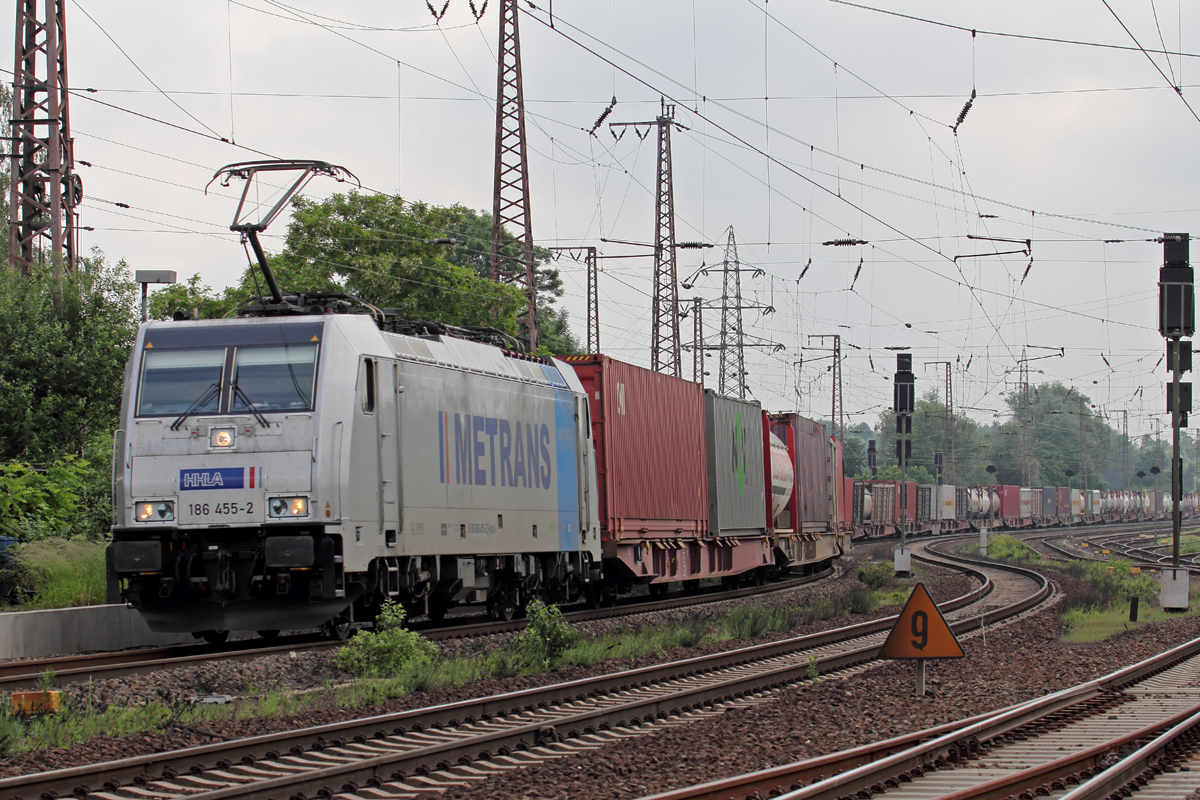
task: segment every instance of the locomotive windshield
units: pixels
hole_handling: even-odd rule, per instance
[[[317,351],[317,344],[285,345],[279,346],[238,348],[235,353],[232,377],[232,384],[241,390],[233,393],[231,412],[255,410],[259,412],[302,411],[311,410]]]
[[[219,409],[220,394],[209,390],[215,385],[221,385],[225,361],[225,348],[146,351],[143,356],[141,381],[137,410],[138,416],[161,416],[183,413],[198,401],[203,400],[191,413],[216,413]]]
[[[323,335],[323,322],[305,321],[280,324],[199,325],[195,324],[150,327],[145,334],[136,408],[137,416],[162,416],[296,412],[313,410],[319,343]]]

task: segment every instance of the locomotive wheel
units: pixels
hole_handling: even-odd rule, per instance
[[[208,630],[199,632],[199,636],[207,643],[215,645],[223,644],[227,641],[229,634],[228,630]]]
[[[261,630],[257,631],[258,635],[262,638],[266,640],[272,641],[278,638],[280,634],[280,630],[274,629],[269,629],[267,630]]]
[[[325,635],[338,641],[344,641],[349,637],[352,627],[351,621],[347,615],[342,614],[324,623],[323,628]]]
[[[510,621],[517,615],[518,607],[514,599],[509,595],[504,595],[497,598],[491,605],[491,616],[497,620],[506,621]]]
[[[598,587],[589,587],[585,593],[585,604],[590,609],[598,609],[603,605],[604,597],[602,590]]]

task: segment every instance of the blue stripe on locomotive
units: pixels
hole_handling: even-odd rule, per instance
[[[558,482],[558,538],[560,551],[576,551],[580,549],[578,493],[577,451],[575,409],[575,397],[555,366],[541,365],[548,382],[555,388],[555,434]]]

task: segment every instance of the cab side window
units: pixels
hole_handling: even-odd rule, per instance
[[[374,359],[364,359],[364,374],[362,384],[361,406],[363,413],[368,414],[374,413],[375,407],[376,385],[375,374],[375,364]]]

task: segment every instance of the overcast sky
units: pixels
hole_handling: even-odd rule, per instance
[[[680,297],[719,302],[725,230],[733,225],[743,266],[762,268],[762,276],[742,275],[745,303],[773,306],[774,314],[745,311],[747,334],[787,349],[748,351],[748,385],[766,407],[828,417],[831,365],[809,335],[839,333],[844,338],[844,398],[850,422],[873,421],[891,399],[892,347],[912,347],[919,392],[944,384],[944,369],[925,362],[952,360],[955,402],[985,424],[1004,418],[1022,347],[1034,358],[1064,347],[1066,355],[1030,362],[1034,383],[1057,380],[1078,386],[1117,423],[1127,410],[1131,433],[1152,432],[1164,406],[1156,285],[1163,231],[1200,231],[1200,123],[1190,108],[1200,109],[1200,16],[1177,0],[995,3],[888,2],[871,9],[825,0],[557,1],[553,28],[540,0],[536,10],[522,3],[521,28],[534,232],[539,245],[601,244],[600,239],[653,240],[655,139],[587,132],[614,94],[618,102],[608,121],[649,121],[659,112],[661,95],[677,105],[673,149],[678,239],[714,243],[713,249],[679,251],[679,278],[708,267]],[[85,192],[83,244],[142,269],[172,269],[218,288],[234,281],[246,260],[228,226],[235,204],[229,191],[201,192],[223,163],[266,157],[319,158],[346,166],[367,188],[433,203],[491,210],[498,1],[476,21],[467,0],[451,0],[439,25],[421,0],[342,3],[206,0],[184,3],[72,0],[67,5],[71,87],[71,116]],[[649,365],[650,259],[606,259],[600,285],[602,350],[615,358]],[[580,339],[584,333],[584,271],[563,259],[567,306]],[[1033,254],[982,258],[971,254],[1024,249],[1030,238]],[[978,96],[956,134],[951,128],[974,88]],[[705,311],[705,331],[715,343],[720,315]],[[286,219],[271,228],[267,248],[280,246]],[[839,237],[866,240],[863,246],[821,246]],[[604,255],[637,254],[637,248],[602,245]],[[342,187],[317,180],[310,191],[322,195]]]

